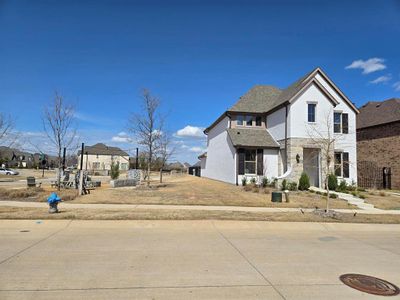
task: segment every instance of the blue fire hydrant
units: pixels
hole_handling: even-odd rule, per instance
[[[58,213],[58,203],[62,201],[60,197],[54,192],[47,198],[47,200],[49,204],[49,213]]]

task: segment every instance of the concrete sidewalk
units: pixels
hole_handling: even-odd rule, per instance
[[[63,209],[96,209],[119,210],[152,209],[163,210],[185,210],[220,211],[256,212],[264,212],[268,213],[275,212],[299,212],[301,208],[289,208],[251,207],[229,206],[214,206],[192,205],[153,205],[141,204],[137,205],[127,204],[83,204],[62,202],[58,206]],[[342,213],[349,213],[353,214],[356,212],[360,214],[381,214],[400,215],[400,210],[387,210],[375,209],[371,210],[353,209],[333,209],[336,211]],[[0,201],[0,206],[18,207],[41,208],[47,208],[48,204],[44,202],[5,201]],[[310,208],[306,209],[301,209],[306,212],[311,212],[315,210]]]
[[[328,299],[378,299],[378,297],[355,290],[341,283],[339,276],[346,273],[357,273],[375,276],[399,285],[400,255],[400,225],[262,222],[226,221],[86,221],[50,220],[41,222],[25,220],[21,221],[1,220],[0,225],[0,299],[201,299]]]

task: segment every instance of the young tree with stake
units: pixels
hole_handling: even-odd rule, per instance
[[[58,169],[57,182],[58,190],[60,190],[61,173],[62,165],[62,152],[63,148],[70,148],[76,140],[76,130],[74,126],[74,107],[71,105],[66,103],[63,96],[56,91],[53,99],[50,105],[44,108],[43,117],[43,123],[44,131],[55,148],[57,155],[57,165]]]

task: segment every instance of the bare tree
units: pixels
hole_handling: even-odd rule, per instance
[[[15,125],[13,118],[9,115],[10,116],[7,116],[0,112],[0,145],[7,144],[7,146],[11,146],[16,139],[16,136],[13,136],[12,133],[14,129]]]
[[[76,139],[76,129],[74,126],[74,108],[72,105],[65,103],[64,97],[56,91],[54,97],[50,106],[44,108],[43,117],[42,119],[44,130],[52,144],[54,145],[56,151],[57,157],[58,177],[57,175],[58,190],[60,190],[61,173],[62,165],[62,154],[63,148],[70,148],[74,143]]]
[[[157,156],[160,163],[160,183],[162,183],[162,174],[163,168],[164,168],[167,161],[171,158],[175,151],[175,147],[171,147],[171,139],[170,135],[166,132],[162,132],[158,140],[157,141],[157,147],[158,149]]]
[[[132,114],[128,121],[128,130],[133,134],[139,145],[142,145],[147,157],[146,163],[147,175],[147,185],[150,186],[150,177],[151,167],[155,153],[157,153],[160,145],[159,140],[162,134],[163,124],[163,117],[159,113],[160,100],[151,94],[149,90],[143,89],[141,97],[142,103],[142,112],[139,114]]]

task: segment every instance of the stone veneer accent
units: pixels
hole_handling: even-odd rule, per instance
[[[289,138],[287,143],[288,147],[288,166],[292,165],[292,171],[290,175],[286,179],[289,181],[294,181],[298,183],[300,177],[303,170],[303,148],[311,148],[318,149],[319,147],[314,143],[312,139],[306,138]],[[320,185],[322,186],[324,179],[323,179],[325,175],[321,172],[326,169],[326,160],[322,159],[320,155]],[[278,142],[284,147],[286,141],[282,140]],[[333,162],[334,148],[331,154],[332,160],[331,167],[332,169]],[[299,163],[297,163],[296,158],[297,153],[300,157]],[[282,149],[282,156],[284,156],[284,149]],[[283,170],[280,174],[284,174]],[[281,158],[284,159],[284,157]]]

